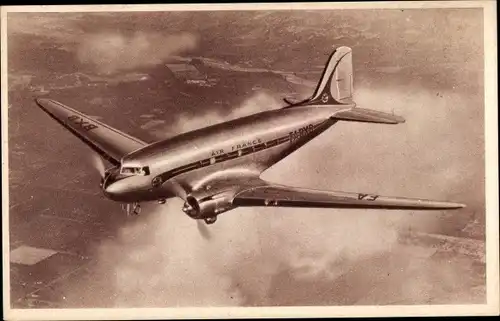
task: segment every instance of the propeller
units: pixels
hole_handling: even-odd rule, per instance
[[[92,154],[92,164],[94,167],[99,173],[102,179],[105,175],[105,169],[106,171],[105,165],[103,159],[99,156],[93,153]]]
[[[102,189],[104,183],[105,173],[106,170],[104,162],[102,158],[96,154],[95,153],[91,153],[91,160],[92,166],[96,169],[100,176],[100,183],[99,185]]]
[[[188,192],[186,190],[183,186],[176,181],[172,181],[171,184],[172,192],[173,190],[174,194],[184,200],[186,200]]]
[[[212,236],[208,228],[205,223],[201,220],[198,219],[197,222],[198,231],[199,231],[202,237],[206,240],[210,240]]]
[[[185,201],[187,197],[188,193],[188,192],[185,187],[184,187],[176,181],[172,181],[171,183],[171,187],[175,195],[177,195],[177,196]],[[203,239],[208,240],[210,240],[212,236],[208,228],[204,222],[203,220],[197,219],[196,218],[197,228],[198,230]]]

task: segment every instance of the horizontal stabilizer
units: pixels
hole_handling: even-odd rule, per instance
[[[383,112],[373,110],[358,108],[351,108],[351,109],[339,111],[332,116],[332,118],[345,121],[366,122],[375,123],[394,124],[403,123],[406,121],[403,117]]]

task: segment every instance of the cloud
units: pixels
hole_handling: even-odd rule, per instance
[[[49,37],[52,41],[65,43],[74,41],[83,35],[83,31],[78,28],[78,24],[85,21],[85,14],[81,13],[43,13],[39,12],[35,13],[15,12],[8,13],[8,30],[9,34],[14,34],[18,33],[35,35],[41,37]]]
[[[164,139],[178,134],[213,125],[253,114],[258,112],[280,108],[283,104],[276,98],[266,93],[262,92],[254,95],[246,100],[239,106],[231,110],[229,114],[224,114],[216,109],[209,106],[205,109],[208,110],[203,115],[189,116],[180,114],[179,118],[174,123],[167,126],[158,126],[155,128],[149,127],[151,133],[158,139]]]
[[[109,276],[106,280],[98,285],[109,287],[114,295],[108,305],[116,307],[225,306],[237,306],[246,304],[269,303],[267,295],[272,288],[273,278],[282,267],[292,271],[297,278],[327,281],[332,281],[344,271],[346,263],[388,249],[396,243],[397,232],[389,228],[387,217],[364,213],[353,213],[354,217],[337,212],[263,209],[238,209],[221,218],[217,224],[209,227],[212,237],[208,241],[198,233],[196,222],[181,213],[182,201],[175,198],[163,206],[150,207],[143,221],[132,223],[122,229],[116,240],[101,244],[99,251],[99,263],[92,273]]]
[[[150,66],[156,65],[166,61],[170,56],[184,52],[195,48],[198,40],[196,36],[190,33],[183,33],[168,35],[158,33],[138,31],[131,35],[127,35],[119,32],[104,32],[92,34],[83,37],[78,46],[77,51],[77,55],[80,62],[93,65],[98,72],[108,74],[118,71],[135,69],[139,67]]]
[[[226,306],[237,305],[240,301],[237,293],[231,290],[230,281],[218,267],[220,256],[222,243],[215,245],[205,240],[197,231],[196,222],[183,215],[179,208],[183,205],[177,201],[172,201],[161,207],[157,206],[150,208],[145,221],[132,223],[122,228],[118,236],[118,241],[108,242],[101,245],[99,252],[99,264],[97,271],[113,269],[112,277],[106,284],[112,287],[114,295],[113,306],[127,307],[196,306]]]

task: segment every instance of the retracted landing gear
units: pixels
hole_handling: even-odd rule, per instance
[[[214,217],[209,217],[204,219],[205,223],[208,224],[212,224],[216,222],[217,218],[217,216],[212,216]]]
[[[131,204],[130,203],[124,204],[122,204],[122,209],[126,212],[128,216],[135,215],[139,215],[141,211],[141,207],[139,203],[135,202]]]

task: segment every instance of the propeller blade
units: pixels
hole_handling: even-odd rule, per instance
[[[187,196],[187,192],[178,182],[174,181],[172,182],[171,183],[171,187],[175,195],[176,195],[181,198],[181,199],[186,200]]]
[[[198,231],[199,231],[201,235],[205,240],[209,240],[212,237],[210,232],[208,228],[205,223],[201,220],[196,220],[197,222]]]
[[[101,157],[93,153],[92,156],[92,164],[94,167],[99,173],[102,179],[104,177],[106,168],[103,160]]]

